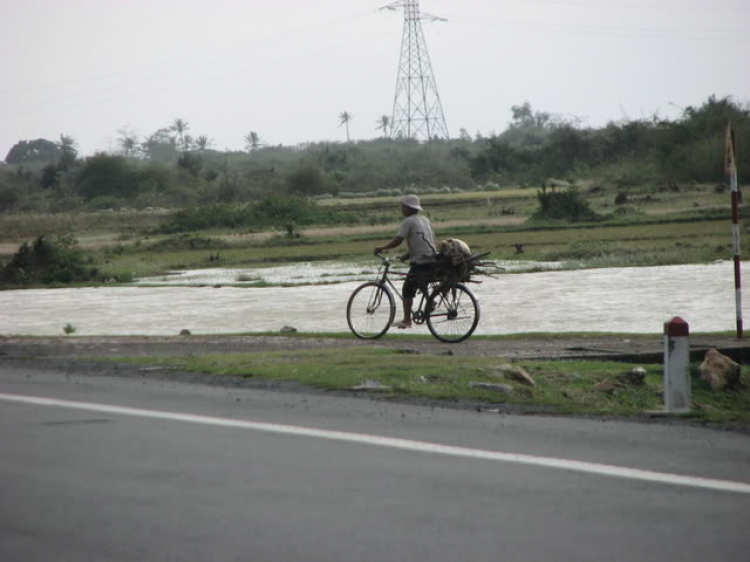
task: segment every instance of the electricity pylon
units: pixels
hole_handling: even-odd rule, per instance
[[[404,8],[404,23],[400,58],[390,131],[390,137],[413,138],[419,140],[431,140],[437,138],[449,138],[449,135],[428,52],[422,29],[421,20],[426,19],[432,21],[443,19],[420,12],[418,0],[400,0],[384,7],[391,10]]]

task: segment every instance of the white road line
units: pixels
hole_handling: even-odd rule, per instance
[[[443,445],[434,443],[364,434],[316,429],[307,427],[259,422],[117,406],[30,396],[0,393],[0,400],[41,406],[65,408],[117,415],[191,423],[341,441],[435,454],[521,464],[667,484],[739,493],[750,493],[750,483],[696,477],[580,461]]]

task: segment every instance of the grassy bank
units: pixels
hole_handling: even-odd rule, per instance
[[[291,381],[326,390],[347,390],[371,379],[389,388],[378,393],[385,398],[473,403],[491,409],[501,404],[517,405],[527,410],[569,415],[636,416],[662,408],[662,368],[658,365],[645,365],[646,374],[643,384],[635,384],[626,377],[637,365],[627,363],[592,361],[525,361],[513,363],[513,367],[522,367],[533,377],[536,386],[528,386],[515,381],[497,369],[507,362],[497,358],[418,355],[396,350],[348,348],[344,350],[295,351],[158,358],[135,358],[123,360],[131,363],[169,366],[184,370],[222,376]],[[729,392],[713,392],[695,376],[693,386],[693,412],[688,417],[699,421],[723,423],[731,422],[750,423],[750,388]],[[509,394],[476,387],[470,383],[508,384],[512,389]],[[743,381],[750,382],[748,370],[743,368]]]

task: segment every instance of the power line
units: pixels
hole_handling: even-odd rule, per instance
[[[715,1],[697,4],[687,4],[681,1],[674,4],[666,5],[652,2],[639,4],[633,3],[623,3],[601,2],[597,1],[587,2],[584,0],[535,0],[526,5],[579,6],[589,9],[600,9],[609,10],[614,8],[640,10],[666,10],[670,11],[679,10],[705,10],[713,12],[720,10],[731,10],[748,11],[748,3],[742,3],[720,4]]]
[[[671,27],[645,27],[569,24],[565,23],[522,20],[503,20],[484,17],[461,15],[448,15],[451,21],[460,24],[487,27],[499,27],[509,29],[517,29],[529,31],[578,32],[615,36],[664,38],[673,39],[692,39],[709,38],[729,40],[745,39],[750,32],[750,28],[693,28]]]
[[[172,91],[191,86],[210,84],[215,87],[218,80],[230,77],[234,80],[244,80],[248,71],[256,71],[261,68],[277,66],[279,63],[302,58],[306,58],[331,52],[340,52],[349,47],[360,45],[363,40],[383,39],[392,35],[383,32],[367,36],[359,36],[354,39],[315,49],[307,50],[279,57],[255,59],[249,64],[196,77],[195,72],[191,72],[191,77],[176,81],[170,77],[156,76],[150,85],[140,81],[135,85],[137,89],[125,92],[121,91],[113,93],[115,86],[98,88],[82,92],[73,92],[65,94],[55,94],[53,100],[40,100],[22,103],[14,108],[13,114],[18,115],[71,109],[105,103],[120,102],[141,98],[159,92]]]
[[[374,14],[372,10],[354,12],[339,18],[267,36],[261,39],[212,50],[203,50],[198,53],[183,54],[177,57],[171,57],[149,64],[93,76],[81,76],[60,81],[30,86],[5,87],[0,89],[0,94],[31,93],[37,91],[69,86],[76,86],[90,82],[103,82],[111,80],[122,81],[174,74],[178,74],[189,71],[194,74],[196,68],[210,66],[219,61],[224,62],[228,60],[247,57],[250,52],[268,47],[282,40],[296,39],[312,35],[331,28],[348,25],[353,21]]]

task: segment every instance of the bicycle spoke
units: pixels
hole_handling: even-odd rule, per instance
[[[352,332],[357,336],[364,339],[375,339],[386,333],[392,322],[395,314],[395,306],[393,297],[389,291],[377,283],[365,283],[356,289],[350,298],[347,308],[347,321]]]
[[[428,326],[433,335],[442,341],[449,342],[458,342],[469,337],[476,327],[479,319],[479,309],[477,301],[469,291],[459,284],[434,295],[430,301],[433,310],[428,317]]]

